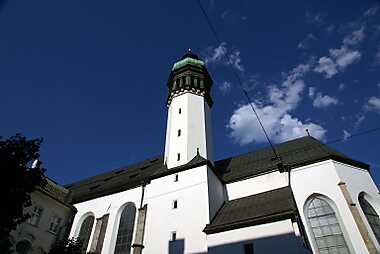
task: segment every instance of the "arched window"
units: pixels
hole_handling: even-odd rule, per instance
[[[115,249],[115,254],[129,254],[130,252],[132,240],[134,226],[136,211],[134,204],[130,203],[128,203],[123,210],[121,214],[120,220],[117,237]]]
[[[82,222],[78,237],[79,237],[83,244],[82,247],[84,251],[86,251],[90,238],[94,222],[94,216],[90,215]]]
[[[380,243],[380,221],[379,216],[372,206],[371,206],[367,200],[365,200],[363,196],[359,196],[359,201],[360,205],[375,236],[378,242]]]
[[[338,253],[350,253],[345,239],[333,208],[323,199],[319,197],[314,197],[310,202],[307,207],[306,213],[313,233],[318,250],[320,254]]]

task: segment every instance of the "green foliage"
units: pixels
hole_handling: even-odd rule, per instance
[[[20,134],[17,134],[5,140],[0,136],[0,173],[1,171],[0,190],[4,207],[0,211],[0,253],[9,253],[11,246],[10,232],[15,229],[21,223],[27,220],[31,215],[25,214],[23,208],[31,205],[31,198],[30,194],[39,187],[44,188],[46,181],[44,177],[45,170],[38,165],[34,168],[30,167],[32,162],[39,157],[38,153],[43,139],[35,139],[29,140]]]
[[[82,246],[82,241],[78,238],[70,238],[70,239],[59,241],[56,242],[52,247],[49,253],[50,254],[83,254],[84,252]]]

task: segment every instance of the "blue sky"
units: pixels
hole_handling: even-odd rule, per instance
[[[0,134],[6,138],[19,132],[31,138],[44,137],[41,157],[48,176],[59,183],[65,184],[158,155],[163,154],[167,111],[165,104],[167,93],[166,83],[172,66],[190,47],[205,62],[214,81],[212,96],[215,103],[212,109],[214,148],[216,160],[258,149],[268,145],[249,108],[236,80],[206,22],[196,1],[174,1],[58,0],[54,1],[4,0],[0,2]],[[348,136],[380,126],[380,2],[375,0],[321,1],[251,1],[201,0],[210,17],[265,126],[272,141],[277,143],[304,135],[306,127],[312,135],[327,142],[341,138],[347,138],[331,145],[351,157],[371,164],[371,173],[379,187],[380,181],[379,131],[351,138]]]

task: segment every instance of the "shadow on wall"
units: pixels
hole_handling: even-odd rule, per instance
[[[174,241],[169,241],[169,254],[183,254],[184,252],[184,239],[178,239]]]
[[[169,241],[168,247],[169,245],[169,250],[168,254],[184,254],[184,248],[185,240],[183,239],[178,239],[174,241]],[[207,254],[207,252],[200,252],[198,253],[191,253],[194,254]]]
[[[299,240],[294,234],[283,234],[285,235],[280,235],[263,238],[248,240],[226,244],[214,246],[208,248],[208,254],[223,254],[227,253],[242,254],[252,254],[256,253],[275,254],[281,253],[282,254],[311,254],[312,252],[302,246]]]

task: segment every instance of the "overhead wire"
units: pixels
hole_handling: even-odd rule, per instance
[[[242,80],[236,70],[236,69],[233,64],[222,41],[218,35],[213,25],[201,3],[200,0],[196,0],[205,18],[206,19],[210,29],[212,32],[223,52],[223,53],[232,69],[234,75],[237,80],[239,85],[241,88],[244,94],[246,99],[255,115],[264,134],[275,156],[278,160],[280,160],[278,155],[271,141],[257,112],[253,105],[252,101],[249,96],[245,88],[244,87]]]
[[[260,126],[269,144],[277,160],[281,165],[277,164],[277,166],[283,167],[281,157],[277,153],[270,139],[260,118],[253,104],[251,99],[248,94],[248,93],[244,87],[242,80],[239,75],[232,61],[228,54],[227,50],[224,45],[212,23],[206,11],[200,1],[201,0],[196,0],[196,1],[202,12],[212,33],[220,47],[230,66],[237,81],[245,96],[245,97],[257,119]],[[327,146],[328,144],[332,144],[344,141],[348,139],[366,134],[373,132],[380,131],[380,126],[375,128],[369,129],[358,133],[352,134],[350,136],[337,139],[329,141],[325,143],[307,148],[306,149],[315,148],[321,146]],[[305,148],[297,149],[302,151],[293,150],[281,155],[288,155],[296,153],[304,152]]]

